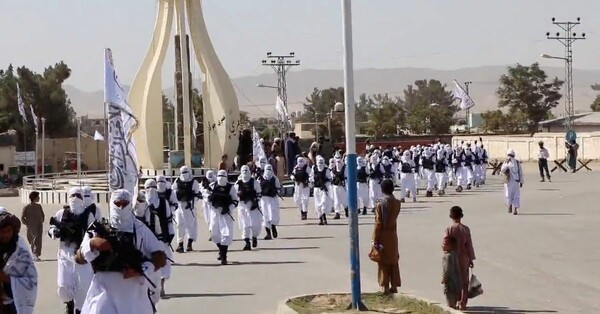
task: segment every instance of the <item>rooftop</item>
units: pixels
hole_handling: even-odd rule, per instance
[[[588,125],[600,125],[600,112],[588,112],[582,113],[574,114],[572,118],[572,125],[577,125],[581,126]],[[564,125],[566,117],[557,118],[548,120],[540,122],[540,126],[560,125]]]

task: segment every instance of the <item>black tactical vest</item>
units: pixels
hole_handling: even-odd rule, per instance
[[[367,183],[368,175],[366,171],[366,166],[359,168],[357,174],[357,182],[362,183]]]
[[[157,209],[153,205],[149,205],[150,215],[150,221],[148,226],[161,242],[162,241],[166,243],[170,240],[169,228],[169,224],[172,220],[172,217],[167,217],[167,200],[159,198],[159,204]],[[160,235],[158,232],[156,225],[156,219],[157,217],[159,222],[160,228]]]
[[[338,186],[343,186],[345,183],[345,166],[346,168],[345,164],[340,171],[337,171],[337,167],[333,167],[332,171],[333,173],[333,177],[332,184]]]
[[[329,180],[326,175],[327,171],[327,167],[324,168],[323,171],[318,171],[318,167],[317,166],[313,166],[314,178],[314,187],[317,188],[324,188],[326,187],[326,183],[330,181]]]
[[[238,180],[237,185],[238,185],[240,201],[245,202],[254,201],[256,198],[257,194],[254,186],[255,182],[253,178],[252,178],[247,182],[243,182],[243,180]]]
[[[294,170],[294,181],[297,183],[302,183],[306,185],[308,183],[309,177],[306,171],[307,167],[307,165],[302,166],[304,167],[296,167]]]
[[[260,181],[261,191],[261,195],[264,196],[271,197],[275,197],[279,194],[278,193],[275,183],[276,178],[272,176],[272,178],[268,180],[263,178]]]
[[[185,182],[181,180],[177,180],[176,182],[177,186],[176,196],[179,202],[191,202],[194,200],[195,194],[193,190],[194,179],[190,181],[186,182]]]
[[[228,183],[227,185],[223,186],[216,184],[215,185],[211,194],[209,197],[209,201],[212,205],[215,208],[228,209],[233,203],[232,196],[231,198],[230,192],[233,185]]]
[[[59,228],[60,231],[59,236],[60,240],[64,242],[68,245],[74,244],[78,247],[80,246],[82,241],[89,226],[88,223],[92,210],[95,211],[95,207],[92,209],[91,206],[85,209],[82,213],[78,215],[72,212],[69,206],[65,206],[64,208],[62,217],[59,225],[54,225]]]
[[[127,232],[122,232],[112,228],[108,225],[96,224],[99,226],[96,230],[97,236],[108,241],[112,250],[108,252],[104,251],[95,259],[91,263],[94,272],[121,272],[126,268],[132,268],[143,275],[143,263],[148,260],[141,251],[137,248],[136,233],[136,229],[134,225],[133,233]]]

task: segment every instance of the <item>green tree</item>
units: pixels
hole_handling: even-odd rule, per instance
[[[600,95],[597,95],[593,103],[590,106],[592,110],[592,111],[596,112],[600,111]]]
[[[508,107],[513,114],[522,114],[527,122],[527,130],[532,134],[538,131],[539,123],[545,119],[550,111],[558,105],[561,98],[560,89],[563,83],[558,78],[548,81],[546,73],[540,68],[538,63],[535,63],[530,66],[523,66],[519,64],[513,67],[508,67],[508,73],[500,77],[500,86],[496,93],[500,99],[499,104],[500,108]]]
[[[330,122],[331,130],[331,134],[334,138],[344,134],[343,127],[342,128],[344,116],[343,114],[336,114],[332,112],[336,102],[344,102],[344,91],[343,87],[320,90],[316,87],[310,96],[306,98],[306,103],[303,104],[304,108],[304,113],[300,121],[303,122],[327,125],[328,118],[332,120]],[[323,133],[319,132],[319,134],[329,134],[327,133]]]
[[[454,100],[451,92],[446,91],[446,85],[437,80],[416,80],[414,85],[409,85],[404,91],[404,101],[403,106],[406,113],[406,122],[407,126],[412,133],[419,134],[429,133],[436,134],[445,134],[450,132],[450,128],[454,123],[453,115],[458,111],[457,106],[453,105]]]
[[[163,125],[164,123],[163,130],[163,145],[169,147],[170,149],[174,149],[174,136],[175,132],[174,125],[175,120],[174,117],[174,108],[173,104],[170,99],[169,99],[162,93],[162,103]]]
[[[368,125],[367,130],[368,134],[376,138],[381,138],[387,135],[392,135],[397,133],[397,127],[402,127],[405,123],[406,118],[402,100],[398,97],[392,98],[387,94],[379,94],[360,100],[363,101],[368,105]]]
[[[6,70],[0,70],[0,133],[9,129],[15,129],[21,138],[26,137],[28,143],[33,143],[35,139],[35,130],[33,126],[30,105],[39,118],[45,118],[45,130],[47,137],[59,137],[74,136],[76,132],[75,112],[71,106],[67,95],[61,85],[70,77],[71,71],[65,63],[61,62],[48,67],[40,74],[34,72],[23,66],[16,69],[10,64]],[[17,81],[19,84],[22,98],[25,104],[25,110],[29,124],[24,124],[18,111],[17,100]],[[26,149],[33,149],[33,144],[28,144]],[[20,146],[23,141],[18,141]]]

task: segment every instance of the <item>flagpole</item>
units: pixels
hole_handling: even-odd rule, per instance
[[[44,176],[45,172],[45,123],[46,119],[42,117],[41,119],[42,129],[42,148],[41,167],[42,177]]]
[[[77,121],[77,179],[80,185],[81,183],[81,117],[79,117]]]
[[[38,129],[36,126],[35,131],[35,174],[36,180],[38,177],[38,138],[39,136]],[[37,125],[37,118],[36,121],[33,122]]]

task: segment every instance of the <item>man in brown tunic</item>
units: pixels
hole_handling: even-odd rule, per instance
[[[35,260],[39,262],[42,249],[42,243],[43,225],[45,218],[43,210],[39,203],[39,192],[33,190],[29,196],[31,202],[23,208],[21,220],[23,224],[27,227],[27,239],[31,246],[32,253],[36,256]]]
[[[373,234],[373,244],[376,248],[380,248],[381,259],[378,263],[378,282],[384,293],[397,293],[397,288],[401,286],[401,280],[399,268],[399,251],[397,231],[397,219],[401,209],[401,203],[393,196],[394,184],[391,180],[387,179],[381,183],[383,197],[376,203],[375,210],[375,228]]]
[[[447,227],[445,231],[444,242],[451,237],[455,238],[457,243],[456,249],[459,263],[459,278],[461,288],[459,294],[458,309],[463,311],[466,307],[468,299],[469,281],[469,268],[473,267],[473,261],[475,260],[475,256],[469,227],[468,227],[460,222],[463,217],[463,211],[461,207],[457,206],[453,206],[450,210],[450,217],[453,221],[453,224]]]

